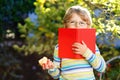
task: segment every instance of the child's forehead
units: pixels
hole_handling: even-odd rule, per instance
[[[85,18],[84,14],[72,13],[70,17],[68,18],[74,18],[78,17],[79,18],[83,18],[83,15]]]
[[[78,17],[78,18],[82,16],[78,15],[80,14],[75,13],[71,14],[71,17],[69,18],[74,18]]]

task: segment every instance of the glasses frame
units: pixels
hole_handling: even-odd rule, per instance
[[[86,26],[88,24],[86,22],[80,21],[79,22],[75,21],[68,21],[66,22],[70,25],[74,25],[74,26],[78,24],[80,25],[78,26]]]

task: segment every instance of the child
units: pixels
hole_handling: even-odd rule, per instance
[[[106,67],[106,64],[103,58],[100,54],[98,47],[96,45],[96,52],[95,54],[88,48],[84,42],[80,43],[75,42],[72,46],[74,47],[72,49],[75,54],[79,54],[83,56],[85,58],[83,59],[76,59],[64,58],[60,59],[58,56],[58,50],[59,46],[58,44],[55,48],[54,55],[54,60],[53,62],[48,59],[47,62],[41,65],[44,70],[47,69],[48,69],[48,73],[55,79],[64,80],[95,80],[95,77],[93,72],[93,68],[99,72],[104,72]],[[66,12],[64,18],[64,27],[67,28],[91,28],[92,21],[90,15],[90,14],[87,9],[83,8],[79,6],[73,6],[69,8]]]

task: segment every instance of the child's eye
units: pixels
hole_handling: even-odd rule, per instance
[[[70,21],[70,23],[75,23],[75,21]]]
[[[83,22],[82,22],[78,23],[82,25],[87,24]]]

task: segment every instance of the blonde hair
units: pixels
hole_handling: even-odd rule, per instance
[[[65,14],[63,20],[64,25],[67,21],[68,20],[72,17],[72,13],[74,13],[78,14],[81,18],[81,19],[87,23],[88,27],[91,27],[92,23],[92,19],[91,18],[90,13],[87,9],[77,5],[78,6],[73,6],[67,9],[67,10]]]

